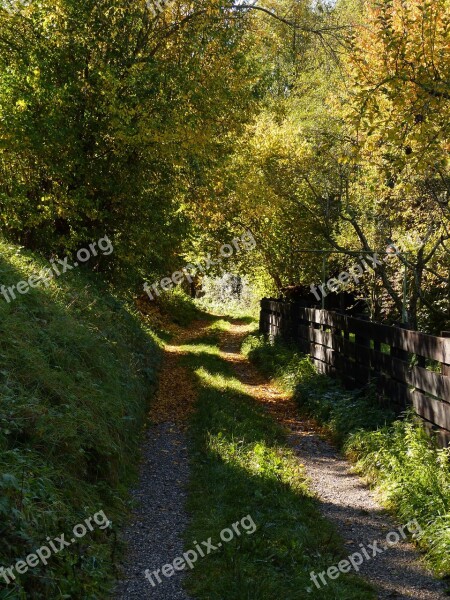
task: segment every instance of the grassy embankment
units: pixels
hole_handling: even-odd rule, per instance
[[[101,529],[97,527],[83,538],[50,558],[47,566],[40,565],[17,577],[15,586],[7,586],[0,578],[0,598],[77,598],[90,599],[107,597],[117,548],[115,534],[128,510],[128,487],[135,473],[141,430],[155,383],[161,345],[131,307],[97,278],[78,269],[53,280],[49,286],[37,288],[9,303],[0,297],[0,492],[0,565],[8,567],[46,543],[47,535],[52,539],[64,533],[69,541],[74,526],[102,510],[114,524],[113,528]],[[38,273],[48,263],[14,246],[0,242],[0,283],[9,286]]]

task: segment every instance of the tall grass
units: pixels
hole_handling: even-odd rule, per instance
[[[359,472],[369,478],[377,487],[382,499],[387,506],[395,511],[401,521],[405,523],[416,518],[421,525],[422,533],[418,539],[419,546],[426,552],[427,557],[435,572],[443,576],[450,576],[450,449],[438,449],[432,441],[419,421],[410,414],[405,420],[395,422],[389,427],[385,427],[373,432],[358,432],[349,438],[345,446],[347,455],[355,461]]]

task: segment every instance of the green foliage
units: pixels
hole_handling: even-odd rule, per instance
[[[260,16],[253,19],[260,32],[254,55],[265,58],[262,94],[257,107],[258,113],[235,145],[225,173],[220,170],[218,192],[205,202],[208,210],[197,215],[209,235],[238,224],[251,229],[258,243],[258,260],[245,266],[252,277],[270,281],[277,291],[288,285],[319,283],[322,279],[323,257],[315,251],[327,251],[327,279],[349,269],[357,253],[384,253],[392,241],[407,254],[379,266],[375,272],[367,273],[357,285],[350,282],[346,287],[367,301],[372,318],[388,322],[399,321],[403,315],[404,271],[406,275],[407,316],[411,327],[437,334],[449,324],[449,194],[450,190],[448,113],[449,109],[448,76],[450,64],[446,50],[450,37],[447,0],[389,0],[373,3],[360,0],[342,0],[328,4],[282,1],[283,14],[289,15],[290,27]]]
[[[347,454],[355,460],[358,470],[376,484],[386,505],[394,510],[404,524],[416,518],[422,529],[418,542],[434,570],[442,576],[450,576],[450,450],[437,448],[416,418],[412,416],[374,432],[361,432],[350,437],[346,444]]]
[[[245,108],[250,100],[249,61],[240,28],[231,28],[214,0],[200,0],[191,8],[176,0],[157,18],[153,20],[144,0],[121,2],[117,0],[45,0],[41,2],[17,3],[12,13],[0,8],[0,168],[3,176],[0,186],[0,221],[4,235],[26,246],[47,253],[65,253],[108,234],[115,243],[114,266],[122,273],[134,269],[140,274],[164,268],[175,259],[189,227],[185,210],[192,188],[200,184],[205,174],[221,161],[228,143],[222,135],[222,122],[226,120],[229,141],[245,119]]]
[[[97,278],[84,274],[79,270],[62,275],[47,288],[37,288],[9,303],[0,298],[1,339],[0,344],[0,462],[2,497],[0,503],[2,545],[0,549],[0,564],[8,567],[43,545],[48,535],[51,539],[63,533],[69,537],[74,526],[101,510],[114,522],[113,530],[95,531],[51,559],[47,567],[39,566],[22,575],[17,575],[17,588],[0,592],[0,597],[15,598],[93,598],[105,597],[116,549],[115,532],[123,519],[128,486],[132,480],[141,430],[149,397],[155,384],[159,350],[149,331],[143,329],[134,311]],[[11,285],[42,269],[45,262],[20,248],[0,242],[0,272],[2,284]]]

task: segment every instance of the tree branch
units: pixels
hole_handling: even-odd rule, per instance
[[[350,25],[339,25],[317,29],[299,26],[296,23],[278,15],[269,9],[254,5],[240,5],[238,6],[234,5],[230,8],[234,10],[255,10],[260,11],[285,24],[291,28],[300,31],[322,35],[325,33],[333,33],[337,31],[348,30],[354,28]]]

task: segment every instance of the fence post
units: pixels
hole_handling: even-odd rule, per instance
[[[260,302],[260,310],[259,327],[259,331],[261,334],[265,334],[264,325],[264,303],[265,299],[263,298]]]
[[[359,334],[355,334],[355,344],[357,344],[361,346],[368,347],[370,348],[371,344],[371,341],[369,337],[364,335]],[[368,316],[366,315],[357,315],[356,319],[369,322],[370,320]]]
[[[441,369],[442,375],[449,376],[450,376],[450,364],[444,363],[441,364]],[[450,331],[443,331],[441,335],[441,337],[448,338],[450,338]]]
[[[407,351],[391,346],[391,356],[393,356],[407,363],[409,362],[409,355]],[[400,328],[398,329],[408,330],[409,328],[407,324],[403,323],[395,323],[395,327]]]
[[[359,361],[358,358],[358,353],[357,346],[368,348],[372,347],[371,346],[371,340],[369,334],[365,335],[360,333],[355,333],[355,342],[354,355],[353,357],[355,362],[355,366],[356,370]],[[368,377],[363,379],[368,383],[370,383],[371,379],[370,369],[371,365],[370,356],[367,365],[369,368],[369,372]],[[361,321],[370,321],[369,317],[366,315],[357,315],[356,318]]]

